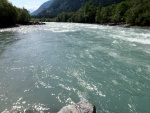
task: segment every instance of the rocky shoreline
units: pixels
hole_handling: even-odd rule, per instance
[[[58,113],[96,113],[96,109],[95,106],[94,106],[91,104],[87,102],[82,101],[76,104],[66,106],[61,109]]]
[[[8,28],[19,27],[23,25],[45,25],[47,23],[41,22],[34,22],[30,21],[32,22],[22,23],[17,24],[13,25],[5,26],[0,26],[0,29]]]
[[[32,21],[26,24],[24,25],[45,25],[47,23],[41,22],[34,22]]]
[[[114,26],[115,26],[127,28],[139,28],[146,29],[150,29],[150,26],[140,26],[132,25],[124,23],[106,23],[101,25]]]

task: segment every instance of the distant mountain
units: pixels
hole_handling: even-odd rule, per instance
[[[54,0],[50,0],[46,2],[41,5],[37,10],[30,14],[31,16],[35,16],[42,12],[44,10],[48,8],[49,6],[50,8],[50,6]]]
[[[37,16],[44,17],[54,17],[58,14],[64,12],[69,12],[76,11],[84,4],[89,1],[93,1],[93,2],[97,7],[100,3],[102,6],[105,6],[118,3],[124,0],[54,0],[52,4],[45,10],[38,14],[40,15]]]

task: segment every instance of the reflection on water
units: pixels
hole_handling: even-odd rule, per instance
[[[11,32],[0,32],[0,55],[2,55],[2,53],[5,49],[5,48],[9,47],[10,44],[12,44],[18,40],[18,39],[15,34],[17,33]]]
[[[23,26],[16,28],[0,29],[0,103],[0,111],[4,113],[13,109],[22,111],[29,110],[52,112],[56,112],[61,108],[66,105],[75,103],[81,100],[86,100],[95,105],[96,105],[98,113],[113,113],[120,112],[129,113],[142,112],[149,113],[150,97],[150,75],[149,77],[150,69],[150,47],[149,49],[150,35],[149,31],[150,30],[114,27],[85,24],[61,23],[47,23],[47,25],[39,26]]]

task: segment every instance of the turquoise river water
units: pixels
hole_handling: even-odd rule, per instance
[[[150,113],[150,30],[134,28],[126,28],[106,26],[86,24],[64,23],[46,23],[46,25],[24,26],[14,28],[0,29],[0,113],[6,113],[14,109],[22,111],[29,110],[37,110],[45,113],[50,112],[56,112],[66,105],[76,103],[82,100],[87,101],[95,105],[97,109],[97,113]]]

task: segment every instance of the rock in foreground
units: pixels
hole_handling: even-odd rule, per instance
[[[96,111],[95,107],[91,104],[90,103],[81,101],[81,102],[78,103],[73,105],[69,105],[62,108],[58,113],[96,113]]]

